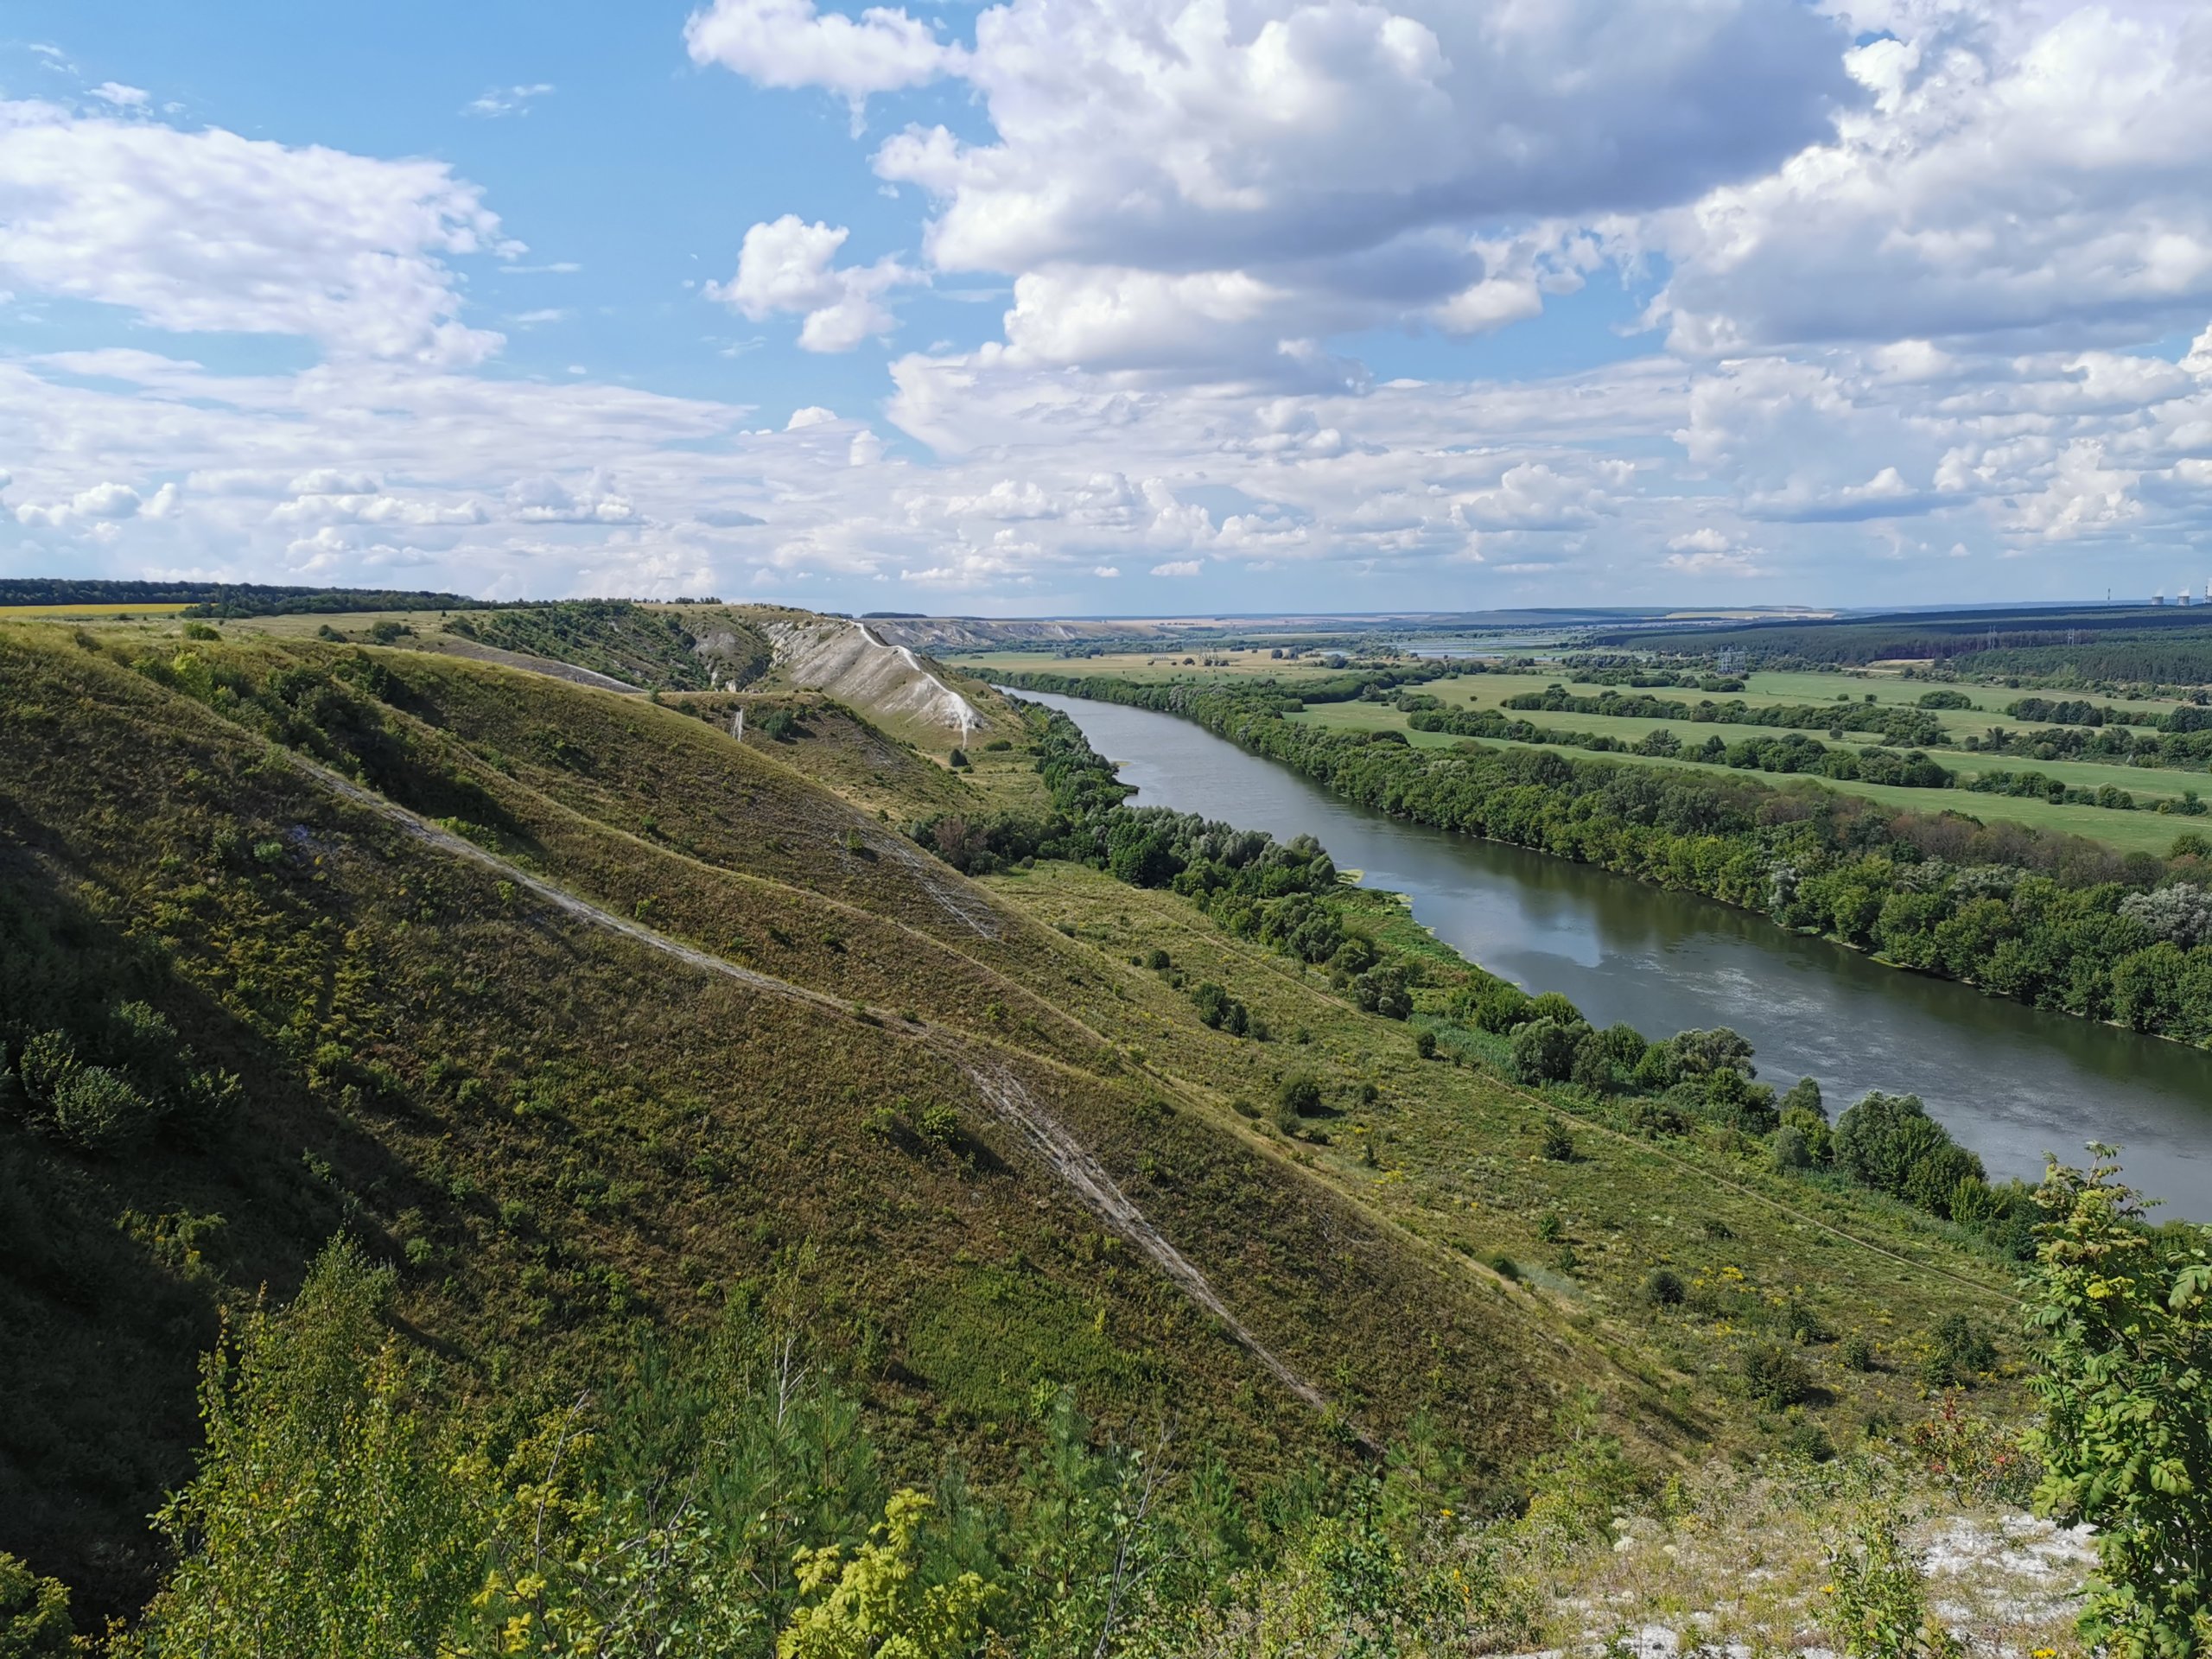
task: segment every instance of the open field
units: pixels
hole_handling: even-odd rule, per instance
[[[2014,822],[2031,828],[2097,840],[2126,852],[2166,853],[2175,837],[2200,821],[2147,810],[2125,811],[1980,793],[1961,789],[1932,790],[1821,779],[1814,780],[1826,788],[1872,799],[1896,808],[1929,812],[1952,810],[1981,820]],[[2092,764],[1999,760],[1993,766],[2035,770],[2082,786],[2115,782],[2144,803],[2179,797],[2182,789],[2201,786],[2203,774]],[[1320,704],[1288,717],[1296,721],[1346,729],[1401,730],[1416,747],[1446,747],[1466,740],[1447,734],[1412,731],[1400,711],[1372,702]],[[1778,734],[1774,728],[1706,726],[1539,712],[1516,715],[1538,726],[1563,730],[1609,731],[1630,740],[1655,727],[1668,725],[1680,735],[1698,739],[1713,733],[1726,738]],[[1704,767],[1693,761],[1614,753],[1592,758],[1647,766],[1729,772],[1727,767]],[[1974,757],[1942,750],[1942,760],[1963,773],[1980,774]],[[1743,774],[1773,787],[1787,784],[1784,775],[1756,772]],[[1554,751],[1572,759],[1586,752],[1562,748]]]
[[[46,604],[0,606],[0,618],[29,620],[116,619],[172,615],[187,608],[183,604],[126,603],[106,604]]]
[[[1314,658],[1295,661],[1271,657],[1268,649],[1214,651],[1177,653],[1136,652],[1107,653],[1072,659],[1050,651],[1002,651],[946,653],[945,660],[963,672],[986,677],[994,672],[1078,672],[1107,675],[1143,683],[1170,683],[1180,678],[1205,683],[1225,679],[1273,676],[1284,677],[1325,671]],[[1209,664],[1200,665],[1201,656],[1212,659]]]

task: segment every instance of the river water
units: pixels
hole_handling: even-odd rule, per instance
[[[1340,798],[1280,764],[1248,753],[1187,720],[1095,701],[1020,693],[1066,712],[1138,791],[1135,799],[1288,836],[1308,832],[1370,885],[1407,893],[1416,918],[1468,957],[1534,991],[1560,990],[1599,1025],[1625,1020],[1652,1038],[1690,1027],[1732,1027],[1754,1043],[1761,1078],[1783,1085],[1807,1073],[1819,1078],[1832,1116],[1870,1089],[1915,1093],[1999,1178],[2038,1176],[2047,1151],[2078,1164],[2088,1140],[2121,1146],[2130,1183],[2166,1203],[2158,1215],[2212,1221],[2212,1054],[1982,995],[1966,987],[1882,966],[1830,942],[1789,934],[1762,918],[1694,895],[1663,891],[1588,867],[1397,819]]]

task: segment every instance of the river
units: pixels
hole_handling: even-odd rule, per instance
[[[1280,764],[1249,753],[1185,720],[1117,704],[1020,692],[1068,714],[1138,791],[1135,799],[1288,836],[1308,832],[1370,885],[1407,893],[1416,918],[1468,957],[1534,991],[1561,991],[1599,1026],[1624,1020],[1653,1038],[1688,1027],[1732,1027],[1755,1044],[1760,1077],[1783,1086],[1808,1073],[1819,1078],[1832,1116],[1869,1090],[1918,1093],[1933,1114],[1982,1157],[1993,1179],[2039,1176],[2046,1151],[2078,1164],[2091,1139],[2122,1147],[2130,1182],[2166,1203],[2153,1215],[2212,1221],[2212,1054],[1989,996],[1958,984],[1882,966],[1836,944],[1787,933],[1763,918],[1700,897],[1654,888],[1607,872],[1398,819],[1344,800]]]

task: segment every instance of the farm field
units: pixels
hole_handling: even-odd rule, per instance
[[[1936,790],[1820,779],[1821,785],[1898,808],[1929,811],[1954,810],[1984,821],[2008,821],[2044,830],[2098,840],[2125,852],[2165,853],[2177,836],[2197,821],[2149,810],[2125,811],[1980,793],[1963,789]],[[2198,786],[2202,775],[2084,763],[2013,761],[2012,768],[2031,767],[2077,786],[2095,787],[2110,781],[2129,790],[2141,804],[2178,798],[2183,788]],[[1316,705],[1288,717],[1300,722],[1357,730],[1401,730],[1416,747],[1442,747],[1465,740],[1446,734],[1411,731],[1402,713],[1381,704],[1351,702]],[[1520,715],[1538,726],[1563,730],[1605,730],[1629,739],[1669,722],[1537,712]],[[1678,734],[1777,735],[1774,728],[1687,725],[1673,722]],[[1700,763],[1617,753],[1601,758],[1647,766],[1680,767]],[[1963,773],[1980,774],[1972,757],[1943,751],[1942,760]],[[1771,785],[1788,781],[1777,774],[1745,774]],[[1573,758],[1582,751],[1560,749],[1556,752]]]
[[[170,616],[187,608],[182,603],[122,603],[0,605],[0,619],[69,620],[78,619],[126,620],[142,616]]]

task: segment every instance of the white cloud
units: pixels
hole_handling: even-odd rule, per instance
[[[109,481],[91,486],[66,499],[43,505],[27,503],[15,508],[16,521],[26,526],[60,529],[118,522],[137,516],[145,504],[137,490],[123,483]],[[162,486],[170,492],[163,504],[163,517],[172,509],[176,497],[169,486]]]
[[[754,225],[744,235],[737,273],[729,283],[708,283],[703,290],[707,297],[729,305],[755,322],[779,313],[804,314],[798,342],[805,350],[827,353],[849,351],[868,338],[890,332],[896,321],[879,297],[891,288],[921,279],[890,257],[867,266],[837,268],[834,259],[850,233],[847,228],[805,223],[793,213]]]
[[[855,19],[817,10],[811,0],[721,0],[687,31],[695,60],[720,63],[765,86],[818,86],[851,99],[943,79],[963,80],[988,118],[988,135],[963,138],[945,126],[910,126],[878,147],[874,167],[888,183],[917,187],[935,203],[925,250],[935,270],[1010,274],[1016,279],[1007,340],[1023,361],[1311,387],[1358,380],[1315,341],[1398,322],[1482,334],[1538,314],[1545,294],[1578,285],[1587,261],[1558,220],[1675,205],[1770,165],[1825,134],[1829,111],[1855,90],[1841,67],[1842,31],[1793,0],[1560,0],[1538,12],[1510,0],[1007,0],[977,15],[972,51],[944,41],[904,10],[874,7]]]
[[[493,118],[516,114],[527,115],[535,100],[552,93],[557,89],[549,82],[490,88],[463,107],[461,113],[470,116]]]
[[[965,57],[959,48],[940,42],[930,28],[897,8],[868,7],[857,19],[836,12],[820,13],[811,0],[715,0],[708,9],[691,15],[684,35],[694,63],[716,63],[766,87],[820,86],[842,95],[854,106],[856,127],[860,107],[869,95],[922,85],[958,70]]]
[[[92,96],[115,107],[122,109],[142,109],[149,102],[149,95],[144,90],[111,80],[104,82],[91,89]]]
[[[518,521],[534,524],[632,524],[641,522],[641,514],[610,478],[595,467],[573,486],[547,474],[515,481],[504,493],[506,515]]]
[[[839,418],[834,410],[816,404],[795,409],[787,421],[784,429],[787,432],[802,430],[813,426],[833,423]]]
[[[1833,141],[1812,146],[1770,175],[1724,187],[1653,226],[1649,237],[1677,266],[1655,315],[1681,351],[1723,353],[1799,341],[1947,340],[1995,335],[2022,343],[2116,329],[2138,338],[2181,321],[2194,327],[2212,304],[2212,196],[2184,159],[2212,152],[2212,27],[2200,7],[1872,3],[1846,6],[1877,39],[1847,57],[1872,101],[1843,118]]]
[[[1773,573],[1758,563],[1758,550],[1738,546],[1721,532],[1710,527],[1672,537],[1668,544],[1671,551],[1663,563],[1665,569],[1692,578],[1719,575],[1740,578],[1763,577]]]
[[[1100,579],[1118,579],[1122,573],[1118,567],[1109,565],[1094,566],[1090,573],[1093,577]]]
[[[1154,565],[1149,573],[1152,576],[1177,579],[1195,577],[1202,572],[1203,563],[1196,560],[1166,562]]]
[[[385,162],[320,148],[292,148],[212,128],[188,133],[159,124],[74,117],[48,104],[0,101],[0,279],[29,291],[123,306],[162,329],[269,333],[311,338],[329,352],[449,364],[475,362],[498,346],[499,336],[463,326],[458,288],[444,258],[499,247],[498,224],[475,189],[433,161]]]

